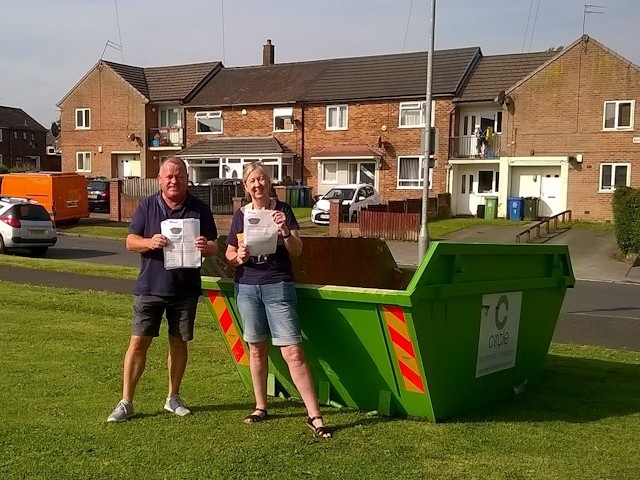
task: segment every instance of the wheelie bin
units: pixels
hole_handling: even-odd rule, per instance
[[[485,197],[485,212],[484,219],[493,219],[497,218],[497,210],[498,204],[497,206],[498,198],[496,197]]]
[[[540,199],[537,197],[525,197],[523,203],[523,216],[531,220],[534,220],[539,218],[538,212],[539,202]]]
[[[523,197],[508,197],[508,219],[514,221],[518,221],[522,220],[523,216]]]
[[[294,269],[297,280],[298,309],[306,354],[321,403],[346,406],[387,415],[416,416],[438,421],[497,402],[534,385],[542,370],[566,290],[575,283],[567,245],[496,244],[432,242],[415,272],[398,269],[383,239],[365,239],[305,237],[305,249],[311,253],[294,260]],[[247,346],[242,339],[242,324],[233,294],[234,287],[226,266],[215,271],[217,276],[203,276],[203,292],[241,378],[247,388],[251,389]],[[269,355],[268,394],[299,397],[278,349],[271,347]],[[348,258],[358,258],[358,266],[349,262]]]

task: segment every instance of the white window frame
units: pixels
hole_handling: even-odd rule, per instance
[[[293,119],[293,107],[284,107],[282,108],[274,108],[273,113],[273,132],[293,132],[294,128]],[[282,119],[283,121],[284,128],[278,128],[276,123],[277,119]],[[287,119],[289,120],[287,125]]]
[[[397,157],[397,183],[396,188],[400,190],[408,190],[423,189],[424,169],[424,163],[425,157],[422,155],[406,155]],[[401,179],[400,173],[402,160],[407,159],[414,159],[419,158],[419,178],[415,179]],[[433,175],[431,167],[429,170],[429,189],[433,189]],[[417,185],[408,185],[408,183],[417,183]]]
[[[196,135],[221,135],[223,132],[223,119],[221,109],[216,111],[211,111],[197,112],[195,113],[196,131]],[[199,119],[220,119],[220,131],[199,132]]]
[[[181,120],[180,109],[172,107],[163,108],[159,107],[158,110],[158,124],[159,128],[164,128],[181,127]],[[175,114],[176,118],[175,124],[170,122],[170,114]]]
[[[2,143],[3,139],[3,135],[2,131],[3,132],[1,128],[0,129],[0,143]]]
[[[91,152],[84,151],[76,152],[76,172],[91,172]],[[82,168],[80,168],[80,162],[82,162]]]
[[[56,154],[55,147],[53,146],[47,146],[46,149],[46,154],[49,155],[54,155]]]
[[[615,101],[605,101],[603,109],[603,116],[602,129],[605,131],[629,131],[634,129],[634,120],[635,100],[619,100]],[[623,104],[630,104],[630,114],[629,125],[621,126],[619,124],[619,120],[620,106]],[[606,114],[608,105],[614,105],[615,110],[614,117],[614,127],[606,127]]]
[[[616,169],[624,167],[626,168],[626,175],[625,186],[630,187],[631,169],[631,163],[625,163],[610,162],[606,163],[600,163],[599,182],[599,193],[611,193],[615,191],[616,187],[615,188]],[[608,166],[611,167],[611,184],[607,186],[603,186],[603,169]]]
[[[347,169],[348,183],[367,184],[375,187],[376,181],[376,165],[377,161],[373,159],[369,159],[352,162],[348,162]],[[364,164],[372,164],[374,167],[373,172],[373,184],[362,178],[363,170],[360,166]],[[355,170],[356,174],[356,178],[351,178],[352,170]],[[351,167],[355,166],[355,168]]]
[[[343,104],[341,105],[330,105],[326,107],[326,130],[338,131],[339,130],[348,130],[348,105]],[[336,112],[337,116],[337,125],[331,124],[332,112]]]
[[[87,130],[91,129],[91,112],[90,108],[79,108],[75,110],[75,130]],[[80,112],[82,121],[80,123],[78,115]]]
[[[321,182],[324,184],[338,184],[338,162],[332,161],[325,161],[321,163]],[[327,171],[326,167],[333,166],[335,169],[333,176],[336,178],[332,179],[327,178]]]
[[[413,101],[411,102],[400,102],[399,106],[398,125],[399,128],[425,128],[426,101]],[[416,110],[420,108],[419,119],[419,123],[415,124],[411,123],[412,124],[403,123],[403,111],[410,110]],[[435,101],[432,101],[431,116],[431,126],[435,127]]]

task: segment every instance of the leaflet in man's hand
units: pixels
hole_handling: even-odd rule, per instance
[[[202,257],[201,252],[195,247],[195,239],[199,236],[200,228],[200,223],[199,219],[187,218],[185,219],[168,219],[161,222],[161,232],[169,241],[168,245],[163,248],[164,258],[164,267],[168,270],[182,268],[200,268],[202,261]]]

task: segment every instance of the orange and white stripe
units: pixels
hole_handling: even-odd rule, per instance
[[[211,290],[207,290],[207,295],[224,337],[237,364],[249,366],[249,359],[244,344],[233,321],[233,318],[224,297],[220,291]]]
[[[394,350],[399,370],[402,376],[404,382],[404,386],[407,391],[419,393],[425,393],[425,385],[417,359],[414,346],[409,333],[404,312],[401,307],[383,305],[381,309]]]

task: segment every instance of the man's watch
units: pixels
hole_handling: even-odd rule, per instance
[[[290,229],[289,232],[287,235],[284,235],[282,236],[283,240],[286,239],[290,238],[292,235]]]

